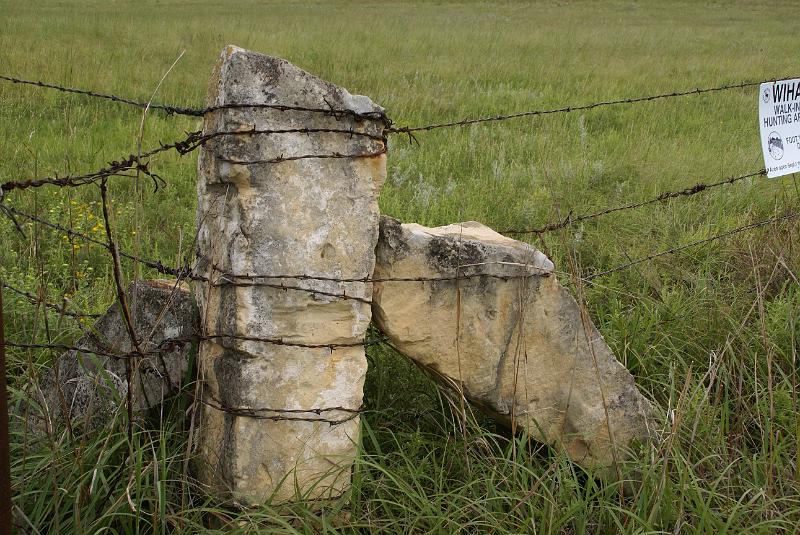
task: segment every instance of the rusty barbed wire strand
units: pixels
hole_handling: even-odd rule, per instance
[[[242,409],[259,412],[266,412],[295,413],[299,414],[308,413],[313,413],[319,415],[326,412],[337,412],[360,413],[364,411],[363,404],[362,407],[355,409],[339,406],[318,408],[306,409],[296,409],[274,408],[262,407],[258,408],[242,407],[228,407],[233,410]],[[222,403],[220,400],[212,396],[212,400],[215,402]]]
[[[121,353],[99,349],[77,346],[66,344],[44,343],[39,344],[33,343],[22,343],[11,341],[6,341],[6,346],[22,349],[52,349],[66,352],[71,351],[86,353],[107,357],[114,359],[121,359],[126,357],[127,353]]]
[[[372,341],[352,342],[326,343],[317,343],[287,342],[282,338],[227,334],[223,333],[209,334],[197,337],[197,341],[230,340],[264,343],[272,345],[285,346],[309,349],[328,349],[332,351],[336,349],[342,349],[358,347],[365,347],[379,342]]]
[[[240,417],[245,417],[255,419],[277,421],[303,421],[327,423],[331,425],[337,425],[354,419],[364,412],[364,406],[357,409],[342,407],[328,407],[304,409],[253,408],[243,407],[228,407],[214,399],[214,403],[200,398],[199,402],[225,413]],[[114,359],[129,358],[131,354],[122,354],[62,344],[42,344],[18,343],[11,341],[6,341],[5,346],[21,349],[53,349],[85,353],[89,353]],[[340,419],[320,417],[323,413],[344,412],[350,415]],[[285,414],[310,414],[317,414],[317,417],[287,416]],[[142,356],[148,356],[153,352],[145,352]],[[276,414],[264,414],[266,413],[278,413]]]
[[[66,309],[66,307],[62,307],[56,304],[39,299],[36,295],[21,289],[15,287],[4,281],[2,283],[2,287],[7,289],[16,294],[26,298],[33,304],[39,305],[40,304],[47,308],[55,311],[62,315],[79,319],[82,318],[92,318],[96,319],[102,316],[99,314],[93,314],[73,312]]]
[[[19,190],[34,188],[50,185],[62,187],[76,187],[93,183],[100,179],[115,176],[121,176],[131,178],[135,175],[125,174],[126,171],[139,169],[149,176],[151,176],[145,164],[139,164],[126,160],[121,162],[116,162],[106,167],[94,172],[81,175],[77,175],[62,177],[55,176],[29,180],[25,181],[8,181],[0,184],[0,188],[4,191]]]
[[[291,286],[283,284],[273,283],[266,283],[250,282],[240,283],[223,281],[212,283],[212,286],[217,287],[231,286],[238,287],[266,287],[288,291],[299,291],[311,294],[312,296],[316,295],[339,298],[345,300],[353,300],[372,305],[372,300],[363,297],[348,295],[344,291],[340,293],[296,286]]]
[[[434,277],[376,277],[368,276],[356,278],[342,278],[304,274],[236,274],[228,273],[214,265],[214,271],[220,273],[220,277],[212,281],[214,286],[266,286],[286,290],[297,290],[324,295],[326,291],[288,286],[275,283],[242,282],[238,280],[251,281],[262,279],[281,279],[317,281],[343,283],[424,282],[437,282],[468,278],[478,278],[483,277],[501,279],[512,279],[550,276],[551,271],[523,264],[509,263],[499,263],[497,264],[538,270],[537,272],[518,275],[511,274],[505,275],[485,272],[459,275]],[[166,265],[160,260],[149,260],[126,252],[120,249],[118,254],[127,259],[137,262],[162,274],[192,280],[208,282],[210,278],[194,273],[190,267],[173,268]],[[109,244],[93,237],[9,206],[8,208],[15,215],[39,223],[73,237],[88,241],[107,249]],[[342,295],[330,292],[330,296],[361,300],[355,296]]]
[[[360,158],[367,158],[376,157],[387,153],[388,148],[385,144],[381,150],[371,152],[352,154],[344,154],[336,152],[328,154],[306,154],[294,156],[279,156],[275,158],[249,161],[243,160],[239,160],[217,156],[219,160],[230,164],[239,165],[245,165],[268,164],[307,159],[337,159]]]
[[[699,183],[694,186],[681,190],[664,192],[655,197],[646,200],[608,208],[592,213],[573,217],[571,213],[564,220],[533,229],[502,229],[497,232],[509,234],[542,234],[564,228],[573,224],[621,211],[635,209],[652,204],[675,198],[695,195],[714,188],[735,183],[758,176],[765,176],[767,172],[765,168],[761,170],[733,177],[710,184]]]
[[[331,351],[359,347],[369,347],[383,343],[388,339],[384,337],[379,337],[357,342],[331,343],[307,343],[286,341],[281,338],[263,337],[229,334],[213,334],[207,335],[193,334],[188,336],[168,338],[161,341],[152,349],[139,351],[115,352],[104,349],[66,344],[43,343],[39,344],[33,343],[7,342],[8,346],[23,349],[53,349],[63,351],[73,351],[98,355],[118,360],[162,355],[193,343],[226,339],[264,343],[272,345],[310,349],[327,349]]]
[[[353,110],[345,109],[306,107],[296,105],[257,103],[233,103],[197,108],[160,104],[155,104],[107,93],[98,92],[91,90],[75,88],[39,81],[28,80],[0,74],[0,80],[15,84],[26,85],[68,93],[106,100],[143,109],[155,110],[164,112],[168,115],[178,115],[202,117],[208,113],[221,110],[232,109],[260,108],[281,111],[298,111],[328,115],[338,119],[348,117],[358,120],[381,120],[388,124],[392,124],[384,112],[372,112],[360,113]]]
[[[642,263],[679,252],[692,247],[702,245],[746,231],[782,221],[793,219],[800,216],[800,212],[790,212],[786,214],[738,227],[711,237],[699,240],[680,246],[675,247],[635,260],[626,263],[613,268],[589,275],[582,279],[587,281],[619,271],[625,270]]]
[[[356,298],[345,294],[288,286],[275,283],[241,282],[268,279],[314,280],[343,283],[419,282],[431,282],[455,280],[456,276],[428,277],[405,277],[383,278],[374,277],[342,278],[302,274],[239,274],[227,273],[216,268],[222,275],[223,279],[217,280],[215,285],[248,286],[264,285],[279,289],[305,291],[322,295],[329,293],[331,297]],[[692,195],[708,189],[763,174],[764,170],[739,176],[710,184],[699,184],[691,188],[673,192],[665,192],[654,198],[649,200],[613,208],[576,218],[569,218],[561,222],[539,230],[554,230],[575,222],[617,211],[636,208],[671,198]],[[120,251],[120,255],[131,260],[139,262],[163,274],[195,280],[209,281],[206,277],[191,272],[190,268],[169,268],[160,261],[148,260]],[[14,214],[43,224],[71,235],[105,247],[107,244],[91,237],[10,207],[9,208]],[[501,275],[490,273],[459,274],[459,279],[487,277],[501,279],[513,279],[522,277],[549,276],[550,272],[545,271],[536,274],[514,275]],[[749,224],[734,230],[738,232],[752,228]],[[593,277],[605,275],[607,271],[591,276]],[[668,253],[662,252],[653,257],[662,256]],[[697,244],[691,244],[684,247],[689,247]],[[613,269],[617,272],[621,267]],[[643,259],[636,263],[647,261]],[[762,224],[769,224],[769,220]]]
[[[505,275],[485,272],[466,274],[462,273],[433,277],[376,277],[372,276],[356,277],[336,277],[305,274],[241,274],[229,273],[202,255],[198,255],[200,259],[209,263],[212,273],[220,273],[215,285],[242,286],[270,286],[276,283],[253,283],[248,281],[256,281],[260,279],[277,279],[306,280],[341,283],[373,283],[396,282],[434,282],[459,280],[467,278],[478,278],[482,277],[513,280],[522,278],[549,277],[554,271],[527,264],[512,262],[483,262],[475,264],[459,265],[460,269],[491,265],[530,269],[537,271],[518,275]],[[236,279],[242,279],[249,282],[241,282]]]
[[[303,134],[328,133],[343,134],[352,137],[364,137],[381,142],[386,142],[385,135],[373,134],[350,129],[338,128],[297,128],[275,129],[259,129],[254,126],[248,125],[242,125],[241,129],[218,131],[200,136],[205,141],[218,137],[225,136],[271,135],[288,134],[292,134],[296,133]]]
[[[138,262],[147,267],[155,270],[162,274],[174,276],[178,278],[191,278],[194,280],[207,280],[206,278],[196,275],[191,275],[191,269],[187,267],[179,268],[170,268],[159,260],[148,260],[121,250],[119,252],[120,256],[132,261]],[[10,212],[16,215],[41,224],[64,233],[74,238],[78,238],[102,247],[108,250],[108,243],[97,239],[88,235],[28,213],[12,207],[7,207]]]
[[[539,116],[588,110],[609,106],[638,103],[664,99],[747,88],[782,79],[794,78],[791,75],[755,81],[748,81],[732,84],[727,84],[710,87],[668,92],[637,97],[622,98],[577,105],[566,106],[555,108],[525,111],[506,114],[473,118],[466,118],[456,121],[436,123],[426,125],[397,127],[390,126],[385,131],[390,134],[405,134],[412,138],[415,132],[428,131],[436,129],[465,126],[482,123],[502,121],[519,118]]]
[[[156,147],[139,155],[131,154],[119,161],[112,161],[105,167],[90,173],[61,177],[57,176],[21,181],[8,181],[0,184],[0,191],[5,192],[52,185],[60,187],[77,187],[95,183],[103,179],[118,176],[134,178],[133,174],[126,174],[126,171],[139,171],[153,179],[157,189],[166,183],[163,179],[148,168],[150,162],[142,162],[157,154],[173,150],[182,155],[188,154],[212,140],[224,136],[276,135],[298,133],[312,134],[319,133],[333,133],[342,134],[352,137],[364,137],[383,143],[383,150],[353,154],[308,154],[296,156],[280,157],[252,162],[241,162],[220,157],[221,161],[244,164],[255,163],[278,163],[286,161],[304,159],[348,158],[373,157],[387,153],[387,145],[385,136],[348,129],[322,128],[262,129],[251,127],[240,130],[228,130],[204,134],[199,131],[188,132],[185,138],[167,144],[161,143]]]
[[[111,94],[97,92],[90,90],[74,88],[38,81],[22,79],[5,75],[0,75],[0,80],[15,84],[35,86],[40,88],[51,89],[66,93],[76,94],[101,99],[109,100],[117,103],[124,104],[143,109],[149,105],[145,102],[141,102]],[[177,114],[183,109],[178,107],[159,105],[150,105],[150,109],[155,109],[166,112],[169,114]]]
[[[303,421],[329,423],[331,425],[337,425],[352,420],[365,411],[363,405],[357,409],[340,406],[302,409],[264,408],[234,407],[227,407],[213,397],[213,403],[200,399],[201,403],[226,413],[241,417],[277,421]],[[86,353],[107,357],[113,359],[129,359],[133,357],[143,357],[155,355],[159,351],[153,351],[120,353],[94,348],[90,348],[64,344],[43,344],[21,343],[7,341],[5,346],[21,349],[54,349],[62,351]],[[164,340],[160,345],[164,346],[177,347],[173,344],[185,344],[190,337],[200,340],[207,337],[197,336]],[[323,413],[340,412],[349,413],[348,417],[340,419],[335,419],[320,417]],[[367,346],[385,342],[387,338],[383,337],[379,339],[366,341],[357,345]],[[299,416],[308,413],[317,415],[317,417],[307,417]],[[343,344],[330,344],[336,347],[343,347]],[[149,368],[142,371],[153,371]],[[296,415],[298,416],[286,416],[286,414]]]
[[[352,278],[338,278],[310,275],[270,275],[248,274],[224,274],[232,278],[241,278],[246,280],[267,279],[285,279],[322,281],[344,283],[375,283],[398,282],[432,282],[451,281],[485,277],[504,280],[511,280],[524,278],[547,277],[551,275],[553,271],[528,265],[528,269],[538,269],[537,273],[527,273],[519,275],[504,275],[486,272],[434,277],[374,277]],[[259,283],[230,281],[225,284],[231,286],[273,286],[273,283]],[[524,264],[513,263],[514,267],[525,267]],[[497,262],[487,262],[486,265],[502,264]]]
[[[636,97],[620,98],[584,104],[510,113],[416,126],[393,127],[391,121],[384,112],[373,112],[361,113],[346,109],[304,107],[296,105],[256,103],[235,103],[197,108],[160,104],[152,104],[112,94],[63,86],[55,84],[18,78],[0,74],[0,81],[26,85],[107,100],[143,109],[147,108],[164,112],[168,115],[181,115],[201,117],[210,112],[228,109],[262,108],[283,111],[298,111],[327,114],[336,118],[349,117],[359,120],[382,120],[386,125],[384,134],[404,134],[413,138],[413,133],[451,127],[461,127],[474,124],[502,121],[519,118],[588,110],[602,107],[653,101],[657,100],[747,88],[794,77],[786,75],[754,81],[745,81],[738,83],[722,84],[710,87],[671,91]]]
[[[0,189],[4,192],[53,185],[61,187],[77,187],[92,184],[100,180],[114,176],[125,176],[133,179],[134,175],[125,175],[124,171],[140,171],[157,181],[163,182],[163,180],[148,169],[149,162],[142,163],[143,159],[149,158],[159,153],[171,150],[176,150],[182,154],[194,150],[195,146],[183,153],[184,147],[191,146],[196,138],[200,136],[199,132],[190,132],[184,139],[168,144],[162,144],[158,147],[145,152],[140,155],[131,154],[119,161],[112,161],[105,167],[90,173],[61,177],[56,176],[22,181],[8,181],[0,184]]]
[[[357,409],[353,409],[342,407],[331,407],[308,409],[303,410],[299,409],[276,409],[266,408],[232,407],[225,406],[222,402],[212,396],[210,401],[201,398],[199,401],[203,404],[221,412],[235,416],[255,419],[277,421],[296,421],[328,423],[331,425],[336,425],[350,421],[356,418],[364,411],[364,407]],[[348,417],[340,419],[332,419],[320,417],[324,412],[343,412],[351,414]],[[285,416],[287,414],[307,414],[310,413],[315,414],[319,417]]]

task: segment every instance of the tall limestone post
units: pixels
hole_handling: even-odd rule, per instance
[[[364,96],[356,96],[283,60],[230,46],[223,51],[212,78],[207,104],[216,109],[206,114],[203,132],[214,136],[200,149],[198,187],[198,272],[209,280],[195,283],[204,338],[199,347],[199,368],[202,391],[197,434],[196,475],[211,494],[245,506],[300,497],[322,498],[341,494],[350,485],[350,469],[357,449],[366,362],[363,340],[370,321],[371,284],[290,277],[304,275],[341,279],[364,279],[373,273],[379,216],[377,199],[386,174],[383,109]]]

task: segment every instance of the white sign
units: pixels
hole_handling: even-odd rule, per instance
[[[800,79],[792,79],[765,83],[761,84],[759,94],[759,117],[762,149],[768,178],[773,178],[793,173],[800,172]]]

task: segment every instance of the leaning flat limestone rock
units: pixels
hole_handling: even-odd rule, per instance
[[[371,283],[338,282],[327,279],[365,279],[372,275],[379,216],[377,198],[385,176],[384,111],[365,96],[357,96],[312,75],[286,61],[229,46],[223,52],[212,79],[207,105],[222,108],[206,115],[204,133],[215,137],[200,150],[198,188],[198,271],[210,280],[196,284],[202,331],[208,338],[199,347],[199,365],[204,387],[201,420],[198,427],[196,474],[211,495],[245,506],[290,500],[297,497],[320,498],[339,495],[348,487],[360,429],[359,413],[367,364],[362,343],[371,318]],[[318,279],[292,277],[305,274]]]
[[[375,322],[401,352],[430,369],[454,385],[461,385],[465,396],[502,423],[524,426],[535,439],[564,449],[572,459],[587,467],[606,468],[621,460],[636,442],[648,440],[651,404],[639,393],[629,372],[619,363],[587,315],[582,313],[574,298],[556,279],[551,261],[531,246],[500,235],[481,223],[469,222],[430,229],[385,217],[381,219],[375,279],[412,278],[443,279],[414,282],[396,281],[375,282],[372,310]]]
[[[89,429],[106,423],[124,406],[127,395],[126,367],[124,359],[111,357],[107,354],[126,354],[134,350],[118,304],[114,304],[94,324],[74,345],[86,351],[68,351],[59,357],[53,366],[44,376],[39,387],[32,392],[33,403],[27,408],[36,419],[47,425],[57,426],[69,419],[73,427],[84,426]],[[188,286],[172,280],[145,280],[132,283],[126,293],[133,326],[141,348],[145,352],[161,346],[164,340],[189,337],[195,333],[195,305]],[[189,367],[190,344],[178,344],[157,355],[149,355],[137,359],[132,379],[133,410],[138,412],[150,409],[178,391]]]

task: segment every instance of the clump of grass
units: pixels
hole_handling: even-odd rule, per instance
[[[511,436],[479,415],[469,411],[465,427],[458,420],[461,411],[453,393],[440,391],[424,373],[387,348],[370,349],[372,362],[360,454],[354,469],[352,490],[342,498],[322,505],[300,502],[240,511],[207,499],[185,470],[187,416],[181,397],[147,420],[137,421],[131,449],[126,441],[124,410],[103,429],[73,441],[65,432],[49,437],[22,439],[21,421],[17,421],[14,471],[19,507],[40,532],[192,533],[201,530],[224,533],[357,533],[365,532],[484,533],[637,533],[686,532],[761,533],[792,532],[800,519],[794,472],[795,446],[784,440],[769,460],[762,445],[734,436],[724,436],[704,427],[720,413],[708,395],[708,374],[671,374],[668,390],[672,407],[664,419],[665,442],[642,451],[621,469],[623,482],[605,483],[551,450],[528,440],[526,435]],[[404,390],[389,389],[377,375],[403,376]],[[767,490],[765,468],[771,462],[781,484]],[[628,492],[621,492],[625,480],[633,482]]]

